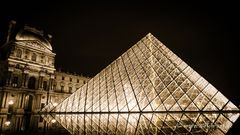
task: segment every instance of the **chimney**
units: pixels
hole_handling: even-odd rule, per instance
[[[6,44],[7,43],[8,43],[11,37],[16,24],[16,21],[12,20],[9,22],[8,36],[7,34]]]

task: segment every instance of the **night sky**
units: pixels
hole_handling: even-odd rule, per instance
[[[221,2],[215,3],[171,3],[139,2],[138,1],[127,3],[107,3],[103,2],[95,3],[78,3],[74,2],[70,3],[59,2],[55,3],[43,2],[32,2],[31,5],[24,5],[25,3],[8,4],[5,9],[1,7],[0,24],[0,37],[2,40],[8,25],[8,21],[12,19],[16,20],[18,24],[26,23],[53,35],[53,40],[52,44],[56,57],[56,68],[63,71],[74,72],[88,76],[93,76],[99,72],[143,37],[150,32],[195,70],[219,90],[236,105],[240,104],[239,91],[239,66],[237,66],[239,61],[239,52],[238,48],[239,42],[239,9],[236,3],[225,3]]]

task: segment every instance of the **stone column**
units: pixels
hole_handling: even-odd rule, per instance
[[[21,87],[26,87],[27,75],[29,72],[28,70],[23,70],[22,77],[22,82]]]
[[[23,93],[19,94],[19,108],[22,108],[23,98]]]
[[[24,94],[20,93],[16,95],[18,96],[15,98],[18,98],[14,101],[16,101],[16,112],[19,113],[24,113],[24,109],[23,109],[21,104],[22,104],[23,97],[21,96]]]
[[[38,89],[41,89],[42,91],[43,87],[43,77],[41,76],[39,76],[39,82],[38,80],[39,84]]]
[[[21,106],[20,106],[23,110],[25,106],[25,94],[23,92],[22,94],[21,97],[22,95]]]
[[[22,73],[22,80],[21,87],[24,87],[25,85],[26,78],[26,74],[24,73]]]
[[[39,81],[38,85],[38,89],[41,89],[42,91],[43,87],[43,78],[45,75],[45,73],[41,71],[39,73],[39,78],[38,83]]]
[[[26,76],[24,77],[26,77],[25,81],[24,86],[26,89],[28,87],[29,75],[30,74],[26,74]]]
[[[35,97],[35,101],[34,108],[35,111],[39,111],[40,110],[41,98],[41,94],[37,94]]]
[[[49,90],[52,90],[53,84],[54,75],[52,74],[50,75],[49,84]]]
[[[40,89],[40,76],[39,76],[37,81],[37,85],[36,89]]]
[[[18,94],[16,95],[15,96],[15,100],[16,98],[15,102],[15,106],[17,109],[20,108],[21,96],[20,95],[22,94]]]
[[[1,108],[4,108],[5,106],[5,104],[6,100],[5,102],[6,98],[6,92],[2,92],[1,95],[0,99],[1,97]]]
[[[51,78],[49,78],[48,83],[48,85],[47,90],[50,91],[51,89],[51,80],[52,82]]]
[[[6,85],[9,86],[11,85],[12,75],[12,71],[8,71],[7,78],[7,80]]]

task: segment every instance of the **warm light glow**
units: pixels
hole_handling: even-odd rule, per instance
[[[81,134],[86,133],[92,134],[96,132],[110,134],[146,134],[174,134],[204,134],[211,133],[223,135],[231,126],[237,119],[239,114],[224,115],[220,114],[221,109],[231,111],[237,106],[234,105],[214,87],[183,61],[179,58],[152,35],[150,33],[130,49],[98,74],[65,100],[59,104],[53,103],[54,108],[50,111],[65,113],[65,115],[54,115],[52,122],[57,121],[70,131],[73,134],[77,133]],[[206,124],[218,125],[221,129],[213,129]],[[194,125],[206,128],[197,128],[192,131],[188,127]],[[204,111],[212,111],[217,113],[212,113],[204,114]],[[78,114],[70,114],[75,111]],[[185,111],[194,111],[189,113]],[[50,118],[46,117],[47,121]]]
[[[58,103],[54,102],[53,105],[54,107],[58,105]]]
[[[8,126],[12,123],[10,121],[6,121],[5,124],[7,126]]]
[[[56,123],[56,121],[57,120],[53,119],[52,118],[51,123]]]
[[[8,103],[9,105],[13,105],[14,104],[13,100],[10,100]]]

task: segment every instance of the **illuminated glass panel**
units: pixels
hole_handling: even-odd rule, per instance
[[[147,35],[109,65],[82,87],[76,91],[62,102],[55,107],[51,104],[43,110],[51,113],[52,117],[48,115],[43,116],[48,122],[52,119],[56,119],[60,123],[72,134],[166,134],[209,134],[213,135],[218,134],[226,134],[236,120],[239,116],[239,109],[207,81],[152,35]]]

